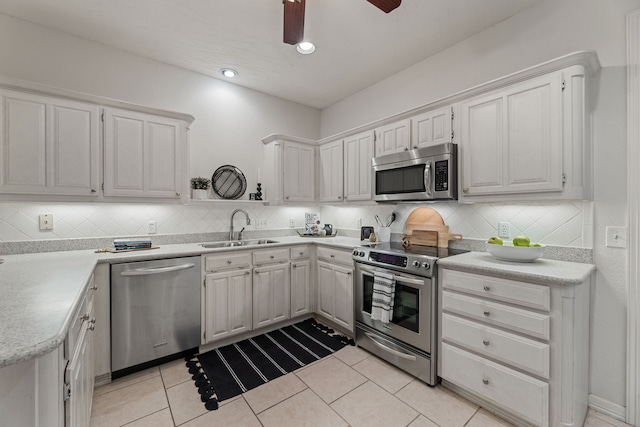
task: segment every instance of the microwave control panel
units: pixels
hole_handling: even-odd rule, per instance
[[[447,160],[435,161],[435,180],[434,191],[449,191],[448,182],[448,167],[449,161]]]

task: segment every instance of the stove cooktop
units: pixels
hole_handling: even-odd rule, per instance
[[[411,245],[407,248],[404,248],[400,242],[379,242],[375,243],[371,243],[360,245],[374,251],[397,254],[403,254],[421,256],[425,256],[433,258],[443,258],[450,256],[469,252],[466,250],[418,245]]]

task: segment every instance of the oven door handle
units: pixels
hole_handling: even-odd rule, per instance
[[[391,271],[382,269],[371,268],[361,265],[360,270],[369,274],[373,275],[377,272],[393,275],[393,279],[397,282],[409,284],[416,286],[425,286],[424,280],[413,279],[403,275],[395,274]]]
[[[365,335],[377,346],[385,351],[389,352],[401,358],[413,361],[417,360],[416,356],[411,354],[402,352],[387,346],[380,342],[375,335],[372,334],[365,331]]]

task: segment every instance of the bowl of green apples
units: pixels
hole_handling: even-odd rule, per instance
[[[532,262],[541,257],[544,252],[544,245],[537,243],[532,243],[528,237],[523,235],[515,236],[512,241],[505,241],[495,236],[488,239],[485,245],[486,251],[495,258],[503,261],[518,262]]]

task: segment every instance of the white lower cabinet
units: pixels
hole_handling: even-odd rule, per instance
[[[253,327],[254,329],[269,325],[276,322],[290,318],[290,280],[289,263],[254,268],[253,277]]]
[[[344,328],[347,332],[354,333],[353,280],[353,270],[350,252],[321,247],[318,249],[317,278],[317,292],[316,313]]]
[[[311,271],[310,246],[298,246],[291,248],[290,252],[291,264],[291,318],[313,312],[312,281]]]
[[[588,383],[589,297],[590,278],[577,285],[549,285],[538,283],[502,278],[450,269],[441,266],[439,270],[440,332],[438,371],[444,385],[518,425],[524,424],[543,427],[582,426],[586,416]]]
[[[204,290],[204,303],[203,344],[248,331],[252,329],[252,290],[251,269],[246,269],[205,275]]]

